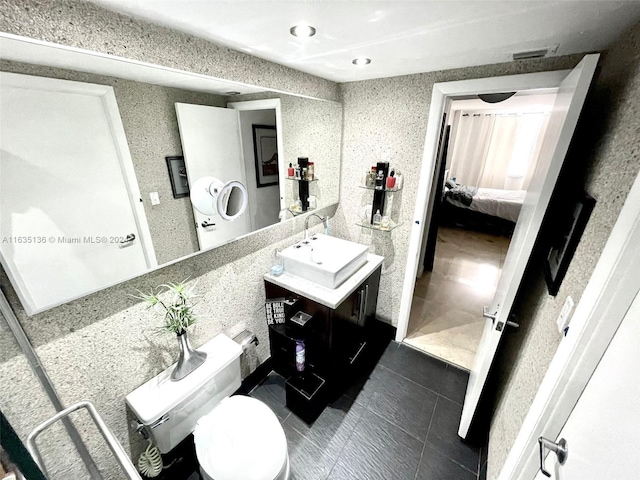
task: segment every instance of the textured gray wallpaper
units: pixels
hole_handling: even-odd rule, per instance
[[[622,35],[619,41],[608,50],[601,61],[601,71],[585,105],[585,109],[568,158],[572,167],[561,180],[584,186],[585,191],[598,200],[557,296],[549,297],[540,268],[534,268],[526,277],[526,291],[514,306],[522,328],[510,333],[497,364],[511,368],[498,368],[496,382],[498,386],[496,411],[491,425],[489,451],[488,479],[496,479],[529,409],[561,339],[555,323],[566,298],[570,295],[577,304],[598,260],[629,191],[640,170],[640,24]]]
[[[237,51],[182,33],[109,11],[93,4],[77,0],[3,0],[0,4],[0,31],[60,44],[198,73],[287,92],[338,101],[338,91],[335,83]]]
[[[123,396],[174,360],[178,350],[174,338],[153,334],[159,319],[127,295],[136,289],[148,289],[160,283],[191,277],[198,282],[198,289],[203,295],[199,310],[204,319],[194,328],[193,343],[198,346],[223,330],[231,336],[245,328],[253,329],[261,340],[255,359],[257,363],[267,358],[266,326],[262,314],[264,294],[262,275],[271,265],[273,250],[299,239],[303,221],[298,219],[32,317],[26,317],[5,277],[0,278],[4,290],[66,404],[86,399],[93,401],[122,444],[136,457],[143,446],[130,429]],[[460,69],[346,84],[342,86],[344,125],[340,193],[341,202],[332,225],[334,235],[371,244],[375,252],[385,256],[378,315],[388,322],[396,324],[406,261],[410,224],[413,218],[429,108],[432,83],[573,67],[579,59],[575,56]],[[518,305],[531,321],[523,325],[521,344],[510,360],[514,367],[501,381],[500,403],[492,426],[489,463],[490,478],[495,478],[514,439],[557,344],[552,323],[568,293],[578,300],[638,168],[639,44],[637,27],[609,56],[603,67],[598,96],[609,113],[600,140],[590,157],[587,189],[599,201],[558,297],[548,297],[538,274],[527,276],[527,292]],[[303,94],[334,100],[339,99],[335,84],[182,34],[102,10],[93,5],[72,1],[9,0],[0,3],[0,30],[8,32]],[[355,226],[364,205],[370,202],[370,193],[358,187],[365,170],[381,158],[389,158],[405,175],[405,189],[393,199],[393,218],[404,225],[391,233],[369,232]],[[0,366],[3,389],[0,406],[10,412],[21,436],[52,413],[45,399],[35,407],[25,403],[27,369],[14,347],[7,346],[12,353]],[[112,471],[111,457],[92,434],[88,442],[102,465]]]
[[[146,275],[31,317],[26,316],[13,290],[3,277],[1,286],[65,405],[84,400],[91,400],[124,447],[135,459],[146,446],[128,426],[132,416],[126,409],[124,396],[177,360],[178,346],[175,336],[156,333],[162,319],[157,312],[147,310],[145,305],[131,296],[138,290],[148,291],[160,284],[188,279],[197,282],[197,291],[200,296],[196,312],[201,320],[193,327],[190,338],[196,348],[222,331],[231,337],[246,329],[252,330],[261,341],[247,371],[251,371],[269,357],[269,343],[264,311],[264,286],[262,276],[273,264],[275,249],[288,246],[302,238],[303,218],[297,218]],[[51,415],[51,410],[24,401],[26,377],[22,373],[28,369],[21,355],[16,355],[0,363],[0,382],[3,386],[0,406],[23,439],[38,424]],[[113,465],[113,459],[97,434],[89,433],[86,440],[91,450],[96,452],[96,463],[115,478],[119,478]],[[335,212],[335,206],[319,210],[319,214],[332,216]],[[320,225],[313,228],[313,232],[323,230]],[[58,457],[47,459],[54,465]],[[54,442],[63,441],[54,435]]]
[[[40,422],[56,412],[38,379],[35,375],[25,356],[21,352],[15,339],[9,332],[5,317],[0,313],[0,376],[2,387],[2,391],[0,395],[0,409],[9,421],[16,432],[27,434],[36,426],[29,414],[25,414],[25,406],[35,412]],[[52,475],[52,480],[63,478],[88,478],[81,461],[64,429],[59,425],[55,425],[43,433],[38,442],[38,446],[46,461]]]
[[[147,290],[159,284],[189,278],[198,281],[198,290],[202,295],[198,309],[202,320],[194,329],[192,340],[196,347],[223,331],[231,337],[246,328],[254,330],[261,342],[246,373],[268,358],[268,338],[263,312],[264,290],[262,276],[272,265],[274,249],[290,245],[300,239],[304,219],[295,219],[138,278],[31,317],[26,316],[5,275],[0,272],[0,284],[66,405],[82,400],[92,401],[124,447],[136,458],[146,445],[128,426],[130,416],[125,407],[124,396],[174,361],[178,351],[175,338],[155,334],[160,319],[130,295],[138,289]],[[206,42],[189,36],[115,14],[89,4],[73,1],[8,0],[0,4],[0,30],[11,33],[117,55],[305,95],[337,100],[339,90],[333,83]],[[25,395],[31,396],[26,366],[2,327],[0,382],[3,386],[1,405],[23,440],[37,424],[51,415],[52,410],[46,399],[36,403],[25,402]],[[323,106],[311,118],[323,120],[323,132],[306,137],[314,155],[326,162],[322,174],[334,188],[326,197],[335,199],[338,189],[340,146],[339,133],[342,128],[341,105],[319,101]],[[120,478],[111,455],[93,430],[87,427],[87,442],[97,461],[107,474],[105,478]],[[83,474],[65,473],[66,450],[62,446],[47,457],[60,478],[87,478]],[[47,443],[63,445],[65,433],[53,432]],[[311,126],[310,117],[301,110],[296,116]],[[334,216],[335,206],[319,210],[320,214]],[[304,105],[303,99],[291,97],[291,106]],[[79,421],[84,431],[85,419]]]
[[[378,305],[378,316],[393,325],[397,325],[400,302],[407,258],[411,224],[414,218],[415,204],[418,190],[427,186],[418,184],[422,161],[433,83],[560,69],[572,68],[582,56],[564,57],[524,61],[443,71],[341,84],[344,107],[344,122],[340,203],[337,215],[340,236],[356,241],[370,244],[377,254],[385,256]],[[403,191],[392,195],[391,219],[402,225],[391,232],[373,231],[354,225],[361,218],[364,206],[372,202],[372,192],[359,187],[366,170],[380,160],[389,160],[393,166],[400,169],[404,177]]]

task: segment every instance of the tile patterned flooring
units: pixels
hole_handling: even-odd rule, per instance
[[[251,395],[268,404],[281,421],[287,438],[292,472],[291,480],[475,480],[486,478],[486,446],[468,445],[456,435],[469,373],[405,345],[391,342],[372,372],[327,408],[311,427],[300,420],[285,407],[284,378],[272,372],[267,379],[252,391]]]
[[[483,329],[482,306],[491,304],[509,244],[508,237],[458,228],[441,226],[439,230],[433,271],[424,273],[415,286],[407,334],[405,343],[466,369],[471,369]]]

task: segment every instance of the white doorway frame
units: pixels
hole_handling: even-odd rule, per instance
[[[246,101],[231,102],[227,103],[227,107],[240,111],[265,110],[271,109],[275,110],[276,126],[276,135],[278,154],[279,187],[280,209],[281,210],[286,208],[285,195],[284,191],[286,178],[286,170],[284,159],[284,146],[283,139],[281,102],[280,98]]]
[[[403,342],[407,332],[414,288],[419,265],[419,261],[422,239],[426,226],[430,224],[431,216],[429,209],[429,200],[432,195],[432,189],[434,170],[436,166],[438,141],[441,122],[448,97],[452,97],[511,91],[558,88],[563,79],[567,76],[570,70],[555,71],[448,82],[434,84],[432,92],[419,184],[427,187],[418,191],[414,212],[414,217],[409,245],[395,341]]]
[[[539,468],[538,436],[543,436],[554,439],[558,436],[637,294],[640,290],[640,203],[640,176],[638,174],[588,283],[572,316],[568,334],[559,345],[499,476],[498,480],[533,480]]]

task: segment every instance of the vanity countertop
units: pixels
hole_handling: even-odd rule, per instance
[[[367,263],[364,265],[336,289],[331,289],[317,284],[313,282],[291,274],[286,271],[279,276],[275,276],[270,273],[264,274],[264,280],[287,289],[316,302],[333,309],[337,308],[348,296],[382,264],[384,257],[369,253],[367,256]]]

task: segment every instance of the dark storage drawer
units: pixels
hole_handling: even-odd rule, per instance
[[[286,395],[286,406],[297,416],[302,420],[309,424],[313,423],[323,411],[327,404],[327,384],[325,379],[315,373],[310,368],[301,374],[292,375],[285,383]]]

